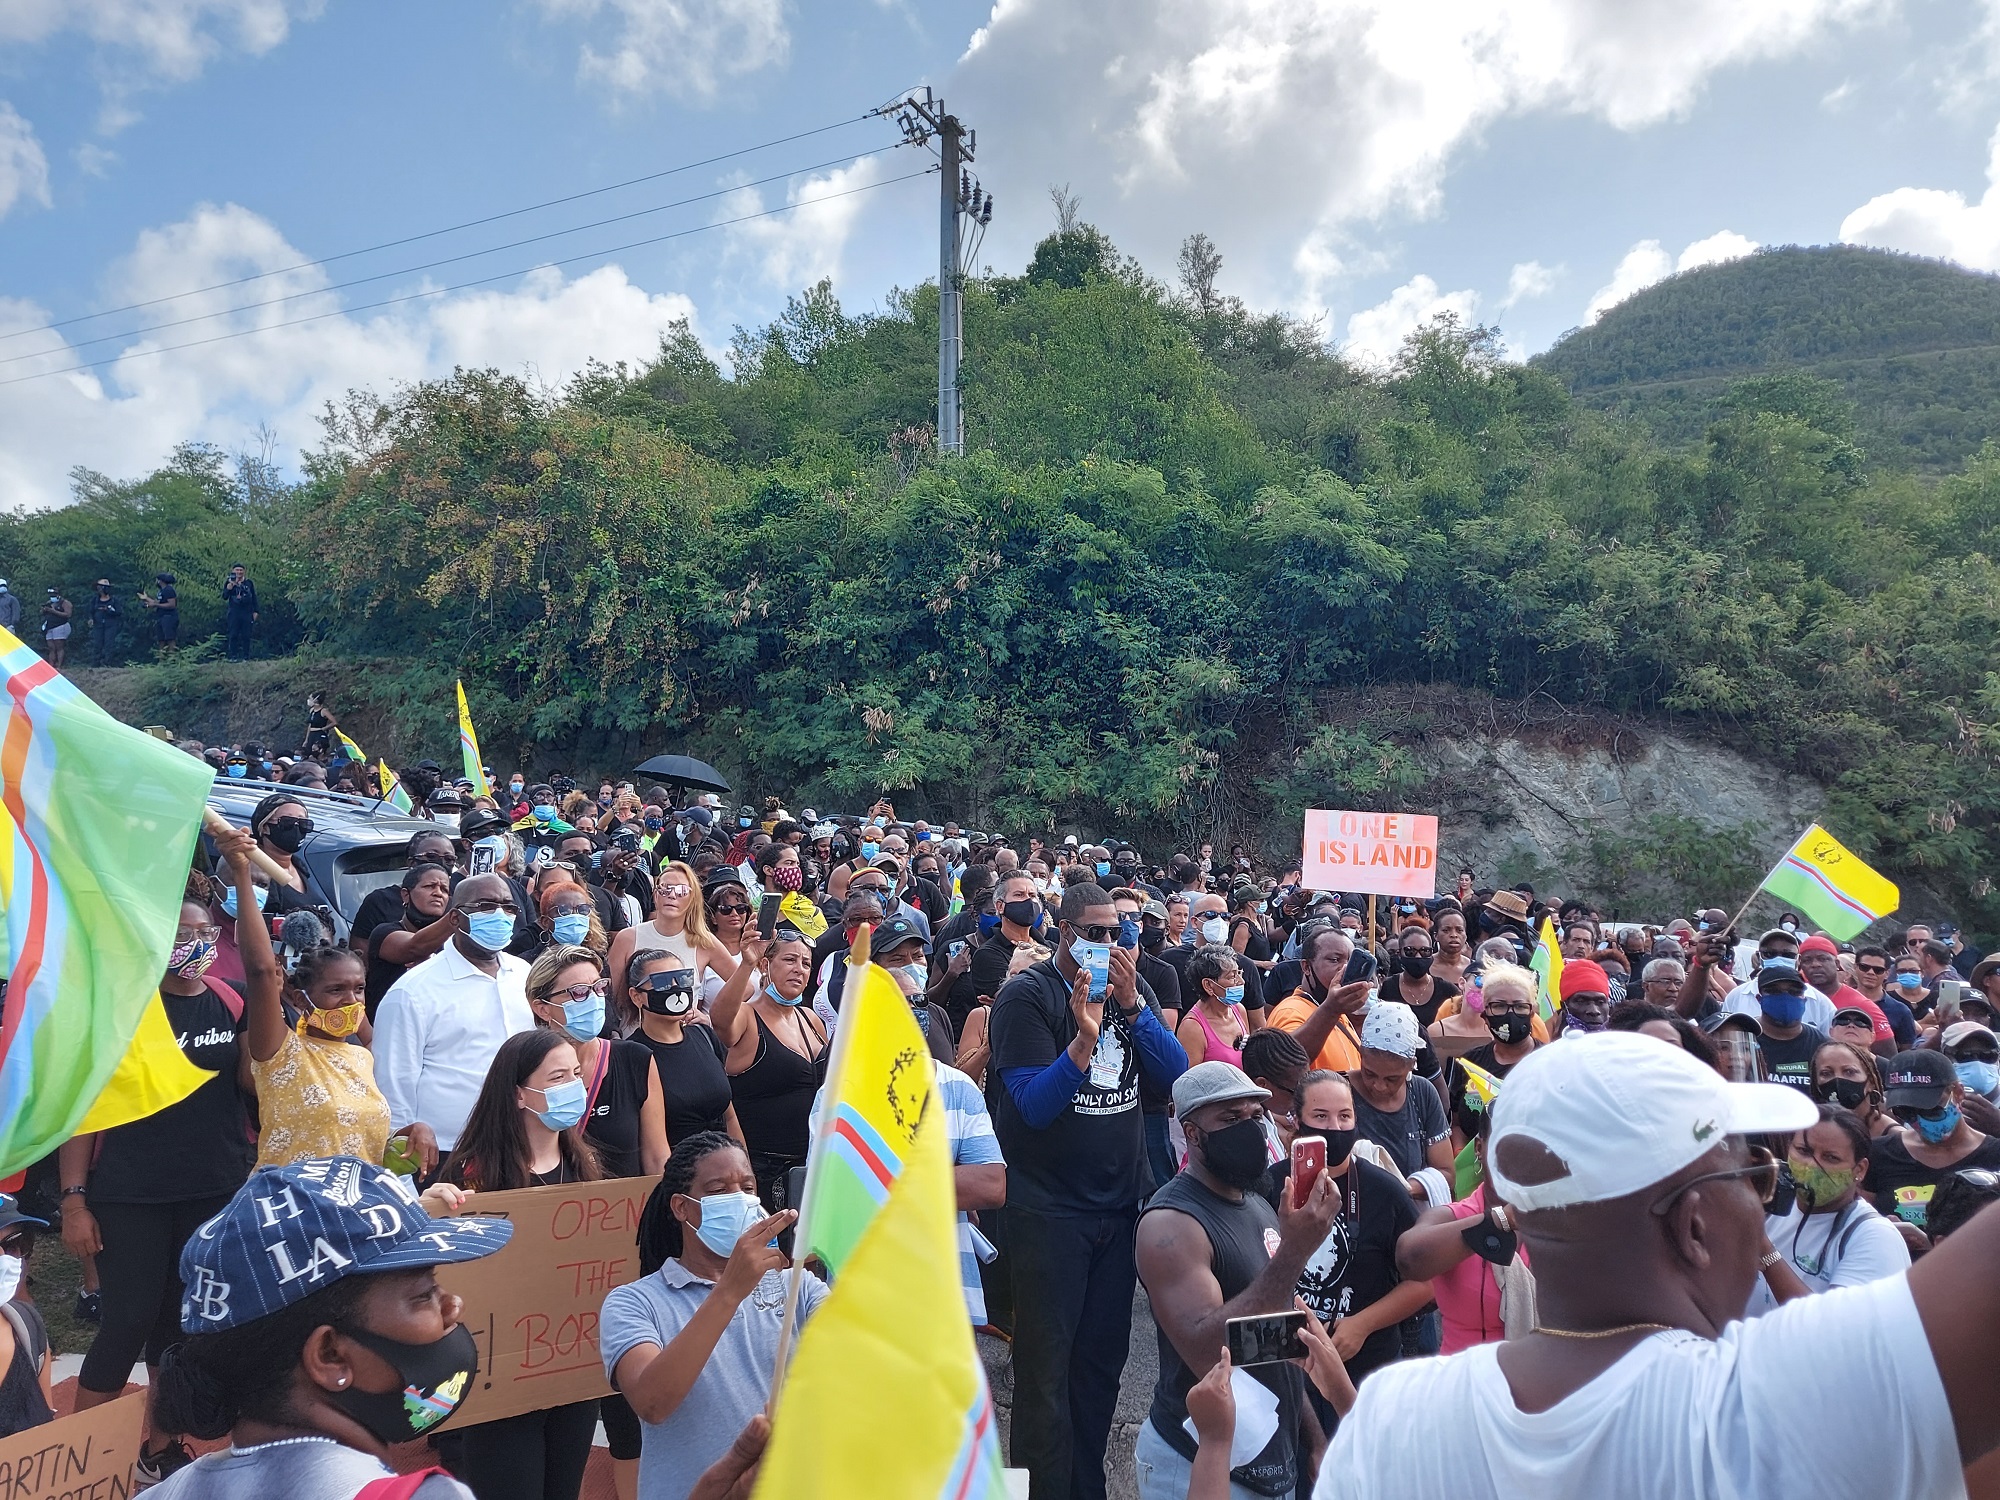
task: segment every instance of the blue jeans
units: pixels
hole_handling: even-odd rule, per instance
[[[1143,1116],[1144,1137],[1148,1161],[1153,1175],[1155,1191],[1178,1174],[1169,1137],[1169,1115],[1148,1113]]]
[[[1135,1443],[1135,1467],[1139,1500],[1185,1500],[1192,1476],[1192,1464],[1165,1442],[1149,1418],[1142,1426]],[[1231,1481],[1228,1490],[1230,1500],[1272,1500]]]

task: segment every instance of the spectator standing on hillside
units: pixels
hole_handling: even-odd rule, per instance
[[[5,578],[0,578],[0,626],[18,635],[22,611],[20,598],[11,592],[8,582]]]
[[[59,671],[64,667],[68,641],[72,632],[73,606],[55,587],[47,589],[47,598],[41,610],[42,629],[45,643],[45,655],[50,664]]]
[[[92,664],[99,667],[111,665],[119,642],[122,626],[122,612],[108,578],[99,578],[95,585],[95,593],[90,606],[92,629]]]
[[[239,563],[231,567],[222,590],[226,610],[225,621],[227,657],[232,660],[246,660],[250,657],[252,629],[260,618],[257,592],[243,565]]]
[[[171,653],[177,646],[179,624],[178,597],[175,574],[168,572],[156,573],[157,595],[150,598],[141,593],[140,601],[152,616],[156,646],[161,654]]]

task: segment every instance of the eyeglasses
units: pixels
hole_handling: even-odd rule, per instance
[[[470,902],[463,908],[466,912],[476,914],[495,912],[503,912],[510,915],[518,915],[519,907],[512,901],[505,898],[489,898],[482,900]]]
[[[870,883],[851,882],[848,889],[850,894],[886,894],[891,887],[886,883]]]
[[[1857,972],[1875,975],[1888,973],[1888,966],[1883,964],[1856,963]]]
[[[609,992],[609,981],[605,978],[598,981],[567,986],[551,992],[546,998],[546,1003],[561,1003],[562,997],[566,997],[571,1002],[580,1002],[592,997],[604,997]]]
[[[1651,1206],[1651,1213],[1665,1215],[1682,1194],[1697,1185],[1711,1181],[1746,1179],[1762,1205],[1769,1205],[1775,1195],[1780,1164],[1773,1153],[1761,1146],[1751,1146],[1750,1151],[1752,1161],[1750,1165],[1702,1175],[1690,1180],[1667,1194]]]
[[[198,941],[215,941],[219,937],[220,929],[219,925],[203,925],[195,928],[181,927],[177,928],[175,936],[175,945],[181,945]]]
[[[550,908],[548,914],[551,918],[564,916],[579,915],[591,915],[595,909],[589,904],[560,904]]]

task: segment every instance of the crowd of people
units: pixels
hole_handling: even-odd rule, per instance
[[[112,578],[99,577],[79,605],[55,585],[48,586],[39,608],[39,631],[44,656],[59,671],[67,665],[70,643],[79,624],[87,625],[91,666],[112,666],[123,660],[129,609]],[[171,655],[180,645],[180,597],[175,573],[163,570],[154,576],[151,594],[142,585],[130,599],[144,614],[133,622],[137,639],[149,643],[155,656]],[[229,660],[248,660],[261,609],[255,584],[241,563],[233,565],[218,587],[224,610],[224,642]],[[23,602],[6,578],[0,576],[0,626],[21,636],[24,616]]]
[[[393,1443],[431,1436],[441,1471],[422,1480],[423,1499],[574,1500],[600,1422],[622,1497],[723,1493],[751,1465],[770,1393],[788,1265],[777,1239],[793,1220],[856,942],[908,998],[940,1084],[959,1198],[967,1319],[1010,1343],[1011,1462],[1036,1500],[1101,1500],[1137,1286],[1143,1284],[1158,1334],[1160,1374],[1133,1463],[1142,1497],[1521,1493],[1473,1448],[1498,1441],[1527,1474],[1554,1426],[1532,1422],[1661,1329],[1720,1339],[1748,1368],[1755,1350],[1811,1352],[1828,1377],[1873,1352],[1837,1344],[1910,1328],[1909,1294],[1825,1295],[1837,1288],[1917,1288],[1923,1266],[1957,1297],[1967,1259],[1936,1248],[2000,1192],[2000,969],[1947,924],[1841,944],[1795,918],[1740,936],[1725,910],[1651,924],[1611,923],[1586,903],[1480,882],[1396,902],[1310,888],[1235,848],[1150,857],[1130,843],[1075,835],[1023,838],[903,816],[886,799],[854,816],[523,773],[490,778],[490,794],[424,763],[401,774],[424,823],[400,875],[335,928],[297,860],[322,786],[381,794],[316,699],[301,754],[187,745],[220,775],[269,786],[242,828],[205,841],[159,988],[189,1060],[214,1077],[149,1119],[68,1142],[40,1172],[42,1200],[0,1205],[0,1432],[48,1419],[44,1346],[10,1301],[37,1232],[57,1223],[67,1250],[85,1260],[80,1308],[98,1323],[78,1381],[80,1409],[114,1399],[142,1360],[155,1394],[138,1480],[166,1496],[285,1494],[348,1500]],[[638,1230],[641,1277],[608,1294],[600,1319],[610,1396],[434,1434],[471,1348],[429,1267],[496,1248],[493,1234],[451,1227],[387,1244],[368,1238],[370,1202],[407,1224],[476,1225],[480,1193],[625,1176],[655,1181]],[[342,1278],[300,1289],[255,1252],[257,1205],[311,1198]],[[1911,1389],[1874,1406],[1875,1385],[1842,1386],[1844,1405],[1916,1436],[1962,1410],[1948,1351],[1932,1338],[1950,1409]],[[1297,1358],[1232,1368],[1223,1352],[1229,1320],[1302,1313]],[[1670,1448],[1691,1396],[1662,1373],[1646,1443]],[[1960,1450],[1916,1458],[1872,1493],[1946,1493],[1921,1487]],[[1529,967],[1546,918],[1563,960],[1555,995]],[[1592,1494],[1648,1470],[1600,1454]],[[1430,1354],[1459,1386],[1397,1369]],[[232,1448],[195,1461],[188,1441],[232,1435]],[[1752,1484],[1624,1493],[1775,1493]],[[314,941],[272,937],[299,913]]]

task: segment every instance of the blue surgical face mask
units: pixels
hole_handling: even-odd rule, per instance
[[[802,1003],[804,996],[803,990],[798,996],[788,997],[779,992],[771,983],[767,982],[764,986],[763,991],[764,995],[775,1003],[790,1007],[795,1007]]]
[[[917,994],[911,997],[913,1001],[920,1000],[928,981],[928,967],[922,960],[902,965],[902,973],[917,986]]]
[[[225,890],[222,905],[227,915],[233,918],[238,915],[239,907],[236,888],[232,886]],[[255,886],[256,906],[260,912],[265,908],[268,897],[268,888],[261,886]]]
[[[762,1204],[754,1195],[740,1192],[725,1192],[697,1198],[701,1213],[701,1222],[695,1229],[696,1236],[712,1253],[726,1259],[747,1230],[764,1216]]]
[[[1920,973],[1912,972],[1898,972],[1895,977],[1897,987],[1914,990],[1922,987],[1922,978]]]
[[[566,913],[556,915],[550,928],[554,941],[567,945],[581,945],[589,934],[590,916],[586,913]]]
[[[743,829],[747,829],[753,826],[753,819],[748,817],[739,817],[739,828]]]
[[[1226,987],[1224,994],[1225,1003],[1229,1005],[1239,1005],[1243,1002],[1245,987],[1239,983]]]
[[[538,803],[531,807],[532,816],[538,821],[549,822],[556,820],[558,809],[554,804]]]
[[[1798,1024],[1802,1019],[1806,1004],[1804,995],[1789,995],[1772,992],[1759,995],[1758,1000],[1762,1014],[1774,1024],[1783,1027]]]
[[[1955,1064],[1959,1080],[1968,1090],[1982,1095],[1991,1096],[2000,1085],[2000,1065],[1983,1061],[1961,1061]]]
[[[587,1041],[599,1036],[603,1028],[606,1006],[604,995],[592,994],[581,1000],[566,1000],[561,1003],[564,1014],[564,1028],[572,1038],[578,1041]]]
[[[239,763],[231,763],[226,766],[226,774],[232,778],[246,778],[248,769],[247,765]]]
[[[1070,945],[1071,958],[1090,975],[1089,993],[1094,998],[1101,998],[1108,990],[1108,966],[1111,945],[1103,943],[1092,943],[1078,937]]]
[[[505,949],[512,940],[515,929],[515,920],[512,914],[503,911],[472,912],[466,918],[466,933],[473,943],[491,953],[497,953]]]
[[[871,862],[880,852],[879,843],[864,840],[860,846],[862,860]]]
[[[587,1091],[581,1079],[572,1079],[543,1090],[527,1089],[531,1093],[538,1092],[542,1094],[545,1108],[536,1111],[538,1119],[548,1128],[557,1131],[565,1130],[577,1124],[583,1118],[587,1097]]]
[[[1095,872],[1100,878],[1109,876],[1111,869],[1109,862],[1103,861],[1098,861],[1095,865]]]
[[[508,788],[511,795],[518,797],[522,793],[523,787],[523,783],[518,779],[510,782]]]
[[[1958,1103],[1954,1102],[1946,1106],[1941,1116],[1934,1120],[1920,1115],[1916,1120],[1915,1126],[1920,1136],[1927,1144],[1934,1145],[1940,1144],[1954,1132],[1960,1123],[1961,1113]]]

